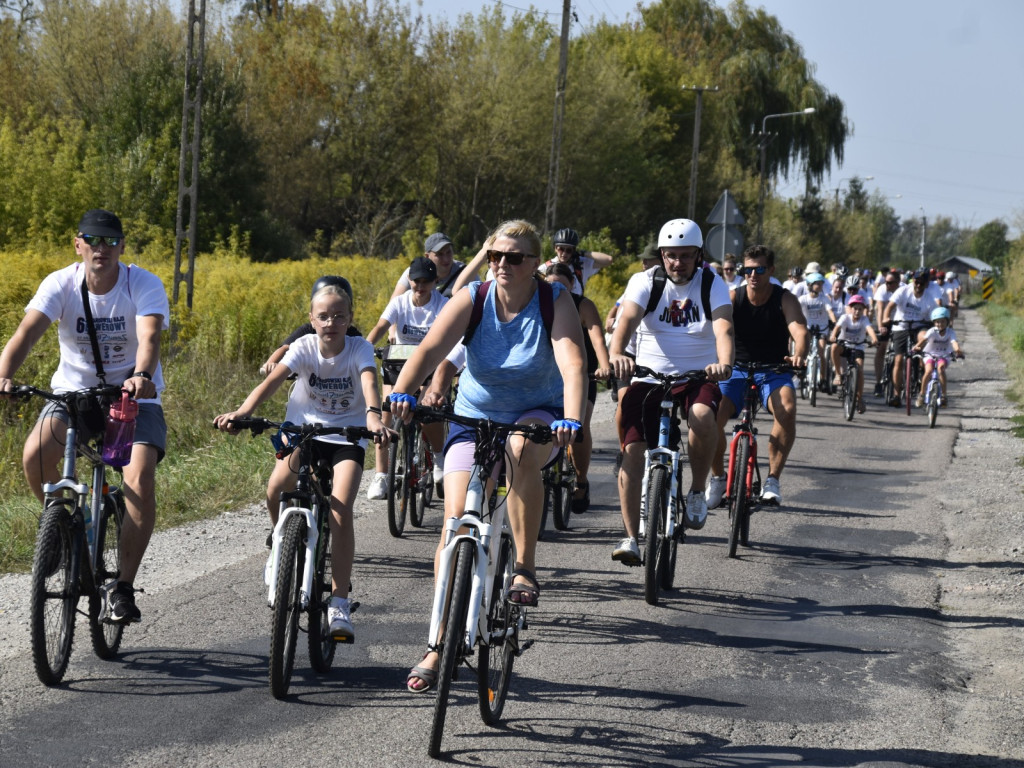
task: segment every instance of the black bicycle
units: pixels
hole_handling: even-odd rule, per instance
[[[316,458],[312,443],[319,437],[333,435],[344,436],[351,440],[373,438],[374,433],[362,427],[329,427],[316,423],[299,425],[275,422],[260,418],[232,419],[229,424],[238,429],[246,429],[256,436],[269,429],[279,430],[273,439],[277,458],[283,459],[295,451],[299,451],[299,469],[295,491],[281,493],[279,517],[273,534],[273,548],[265,578],[268,589],[268,602],[273,611],[269,668],[271,694],[276,698],[286,697],[292,675],[301,616],[305,613],[310,664],[317,673],[329,672],[334,659],[336,642],[328,631],[327,613],[332,592],[330,509],[333,469],[328,461]],[[355,611],[359,604],[350,601],[350,610]]]
[[[59,394],[23,385],[12,390],[14,396],[38,396],[67,408],[69,420],[60,481],[43,485],[45,499],[36,539],[31,578],[30,633],[33,662],[38,678],[46,685],[58,685],[66,672],[72,647],[78,601],[82,595],[88,596],[88,619],[93,650],[100,659],[114,658],[121,644],[125,624],[110,622],[110,598],[120,574],[120,534],[126,510],[121,487],[107,483],[107,467],[102,458],[102,417],[112,401],[121,399],[121,386],[95,387]],[[91,483],[78,482],[76,464],[80,458],[91,464]]]
[[[542,538],[547,525],[549,512],[556,530],[569,530],[573,496],[576,490],[576,471],[568,450],[562,450],[557,460],[543,471],[544,494],[542,519],[539,538]]]

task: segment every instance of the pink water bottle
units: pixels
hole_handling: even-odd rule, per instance
[[[107,417],[102,454],[103,461],[110,466],[123,467],[130,462],[135,429],[135,423],[138,412],[138,402],[130,398],[129,393],[123,392],[121,401],[112,404]]]

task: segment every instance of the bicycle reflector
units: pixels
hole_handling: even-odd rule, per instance
[[[271,441],[275,449],[277,459],[282,459],[293,451],[294,447],[288,444],[288,436],[283,430],[283,428],[293,426],[290,422],[284,422],[278,432],[270,437]]]

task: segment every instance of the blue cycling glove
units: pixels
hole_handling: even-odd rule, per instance
[[[573,419],[560,419],[551,423],[550,428],[553,432],[561,428],[576,431],[580,430],[582,426],[581,422]]]
[[[417,402],[415,396],[399,393],[392,392],[389,397],[389,401],[392,403],[406,403],[412,408],[416,408]]]

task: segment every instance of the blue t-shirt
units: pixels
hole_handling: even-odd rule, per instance
[[[482,317],[468,348],[466,368],[461,377],[454,411],[460,415],[512,423],[523,413],[533,408],[544,407],[561,410],[563,405],[563,383],[540,310],[539,295],[537,290],[524,310],[506,324],[498,320],[494,305],[496,285],[492,283],[487,293]],[[480,281],[467,286],[475,302]],[[554,301],[565,288],[559,284],[552,284]]]

